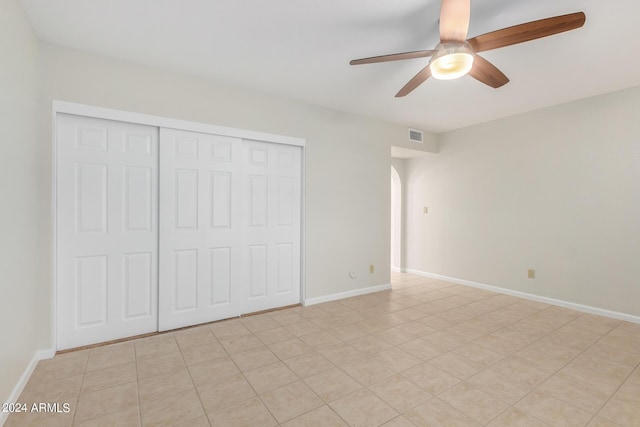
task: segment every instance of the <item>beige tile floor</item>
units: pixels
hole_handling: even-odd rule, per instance
[[[640,426],[640,325],[605,318],[491,292],[405,274],[393,274],[393,290],[309,307],[300,307],[216,323],[142,339],[65,354],[39,363],[19,401],[70,403],[68,414],[13,414],[6,426],[129,426],[146,425],[223,426],[420,426]]]

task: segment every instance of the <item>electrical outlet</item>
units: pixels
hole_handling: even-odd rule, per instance
[[[534,279],[535,277],[535,270],[533,269],[528,269],[528,278],[530,279]]]
[[[428,213],[428,207],[424,206],[426,207],[423,207],[423,213],[426,214]]]
[[[374,273],[375,269],[374,265],[372,263],[369,267],[369,273],[372,273],[370,274]]]

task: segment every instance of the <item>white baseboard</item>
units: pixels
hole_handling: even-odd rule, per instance
[[[6,402],[3,403],[15,403],[18,399],[24,389],[39,361],[52,358],[55,354],[55,349],[47,349],[45,350],[37,350],[34,354],[31,360],[25,369],[18,382],[14,387]],[[0,410],[0,426],[3,426],[9,415],[9,413],[1,412]]]
[[[313,298],[308,298],[303,301],[303,306],[308,306],[342,299],[372,293],[383,291],[391,289],[391,284],[385,284],[352,290]]]
[[[580,304],[558,299],[523,292],[480,283],[471,281],[422,271],[413,269],[404,269],[406,273],[442,280],[458,284],[491,291],[549,304],[571,309],[578,311],[635,323],[640,323],[640,317],[633,315]]]
[[[400,273],[405,272],[403,268],[399,267],[391,266],[391,270],[392,272],[396,272]]]

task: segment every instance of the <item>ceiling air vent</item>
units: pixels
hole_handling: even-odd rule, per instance
[[[418,130],[414,129],[409,129],[409,140],[415,142],[423,143],[423,131]]]

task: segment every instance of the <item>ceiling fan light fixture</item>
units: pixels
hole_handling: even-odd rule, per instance
[[[433,55],[429,64],[430,70],[433,77],[442,80],[452,80],[466,75],[472,68],[474,60],[474,54],[467,42],[446,42],[438,44],[435,55]]]

